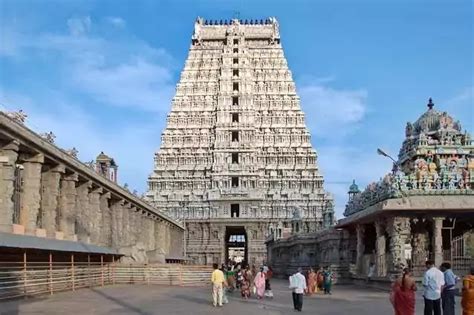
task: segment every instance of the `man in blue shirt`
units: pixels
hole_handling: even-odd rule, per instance
[[[443,287],[441,295],[443,312],[444,315],[455,315],[455,303],[456,283],[458,278],[451,269],[451,264],[446,262],[441,265],[441,270],[444,274],[445,284]]]

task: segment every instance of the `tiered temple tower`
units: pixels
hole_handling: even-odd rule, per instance
[[[149,179],[149,190],[147,197],[156,207],[174,218],[185,221],[187,230],[186,237],[187,255],[199,264],[221,263],[229,258],[246,260],[252,264],[259,264],[266,259],[265,240],[271,235],[278,238],[290,233],[317,231],[334,223],[333,199],[323,188],[323,178],[316,163],[317,155],[310,142],[310,135],[305,123],[295,85],[280,43],[279,26],[275,18],[257,21],[252,20],[210,21],[197,18],[189,54],[167,119],[167,125],[162,135],[160,150],[156,153],[154,170]],[[242,253],[240,257],[232,257],[233,253]]]

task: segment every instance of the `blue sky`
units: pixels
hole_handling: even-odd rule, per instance
[[[68,1],[0,0],[0,107],[5,110],[24,109],[28,114],[28,125],[37,132],[54,131],[58,145],[64,148],[77,147],[81,161],[91,161],[101,150],[116,158],[119,165],[119,180],[140,192],[146,191],[146,180],[153,167],[153,154],[157,150],[174,89],[187,56],[194,21],[197,16],[213,19],[230,19],[237,14],[244,19],[259,19],[274,16],[279,20],[283,47],[295,80],[318,156],[318,162],[327,182],[326,188],[335,195],[337,215],[342,215],[348,185],[354,177],[362,187],[390,171],[391,163],[375,153],[378,146],[396,156],[403,140],[405,123],[416,120],[426,109],[427,98],[433,97],[437,109],[450,112],[470,132],[474,132],[473,65],[473,10],[471,1],[422,1],[418,0],[340,1]]]

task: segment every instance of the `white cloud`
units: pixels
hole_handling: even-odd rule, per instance
[[[161,111],[168,108],[174,91],[173,73],[171,67],[173,63],[172,58],[164,49],[151,47],[147,43],[132,37],[121,38],[114,40],[88,33],[93,24],[89,16],[82,18],[72,18],[66,21],[71,34],[64,34],[42,33],[35,35],[11,32],[9,43],[3,50],[3,54],[15,54],[18,58],[22,53],[26,56],[36,53],[49,57],[52,68],[57,70],[63,85],[68,87],[76,93],[80,91],[98,102],[110,106],[125,107],[150,111]],[[119,23],[119,18],[115,18],[115,23]]]
[[[333,194],[335,199],[336,214],[338,218],[342,217],[345,205],[347,201],[347,191],[354,178],[362,191],[371,182],[377,181],[387,173],[391,171],[392,165],[391,161],[376,154],[376,146],[368,150],[349,145],[331,145],[329,146],[321,146],[318,148],[318,163],[323,173],[325,180],[325,189]]]
[[[346,134],[363,119],[366,112],[367,90],[341,90],[322,85],[317,82],[316,83],[303,85],[299,90],[299,94],[301,98],[301,104],[307,118],[306,120],[314,135],[318,137],[340,137],[341,135]]]
[[[173,95],[174,87],[170,84],[172,77],[170,70],[160,65],[154,64],[140,58],[135,59],[112,67],[101,67],[93,64],[86,65],[79,62],[74,68],[74,84],[79,88],[93,96],[101,102],[118,106],[139,108],[144,110],[159,111],[164,110],[171,99]]]
[[[67,23],[70,33],[74,36],[79,36],[87,34],[90,31],[91,27],[91,18],[88,16],[84,17],[72,18],[68,19]]]
[[[127,25],[126,24],[125,20],[120,17],[109,16],[111,17],[106,17],[105,20],[108,23],[118,28],[123,28]]]
[[[79,151],[78,157],[83,161],[91,161],[101,150],[113,156],[119,165],[119,180],[142,192],[146,191],[146,180],[153,167],[154,152],[158,146],[164,120],[163,115],[156,115],[157,111],[168,110],[174,89],[173,74],[173,60],[164,49],[153,47],[129,34],[121,34],[115,37],[102,36],[100,32],[90,32],[95,23],[88,17],[68,19],[63,33],[37,32],[39,33],[23,32],[19,29],[12,29],[8,50],[4,48],[3,55],[7,53],[21,61],[28,60],[41,60],[41,64],[49,69],[43,83],[39,82],[34,89],[20,90],[15,87],[0,86],[0,103],[8,110],[23,109],[28,115],[27,126],[39,133],[51,131],[57,136],[56,141],[57,145],[65,149],[76,147]],[[110,127],[110,119],[99,106],[115,106],[121,108],[116,112],[120,117],[120,127]],[[145,121],[138,119],[123,119],[131,110],[137,114],[147,114]],[[37,75],[39,70],[31,69],[24,75]],[[120,23],[116,20],[109,23]],[[112,119],[118,116],[111,114]]]
[[[74,103],[67,96],[52,92],[48,93],[49,99],[52,105],[45,111],[41,104],[27,96],[7,92],[1,88],[0,93],[0,109],[7,111],[15,111],[22,109],[28,116],[25,124],[35,132],[40,133],[52,131],[56,135],[55,144],[66,150],[74,147],[79,151],[78,156],[81,161],[86,162],[94,159],[102,151],[113,157],[119,165],[119,182],[123,185],[126,181],[132,190],[136,189],[140,192],[146,192],[146,180],[153,166],[154,151],[157,145],[156,141],[160,138],[161,130],[156,126],[156,122],[150,123],[137,122],[133,123],[124,121],[123,128],[110,130],[103,128],[103,121],[93,116],[93,112],[87,112],[82,110],[80,105]]]

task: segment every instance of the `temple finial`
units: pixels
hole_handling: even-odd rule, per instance
[[[434,106],[434,104],[431,97],[430,96],[429,101],[427,105],[430,111]]]

